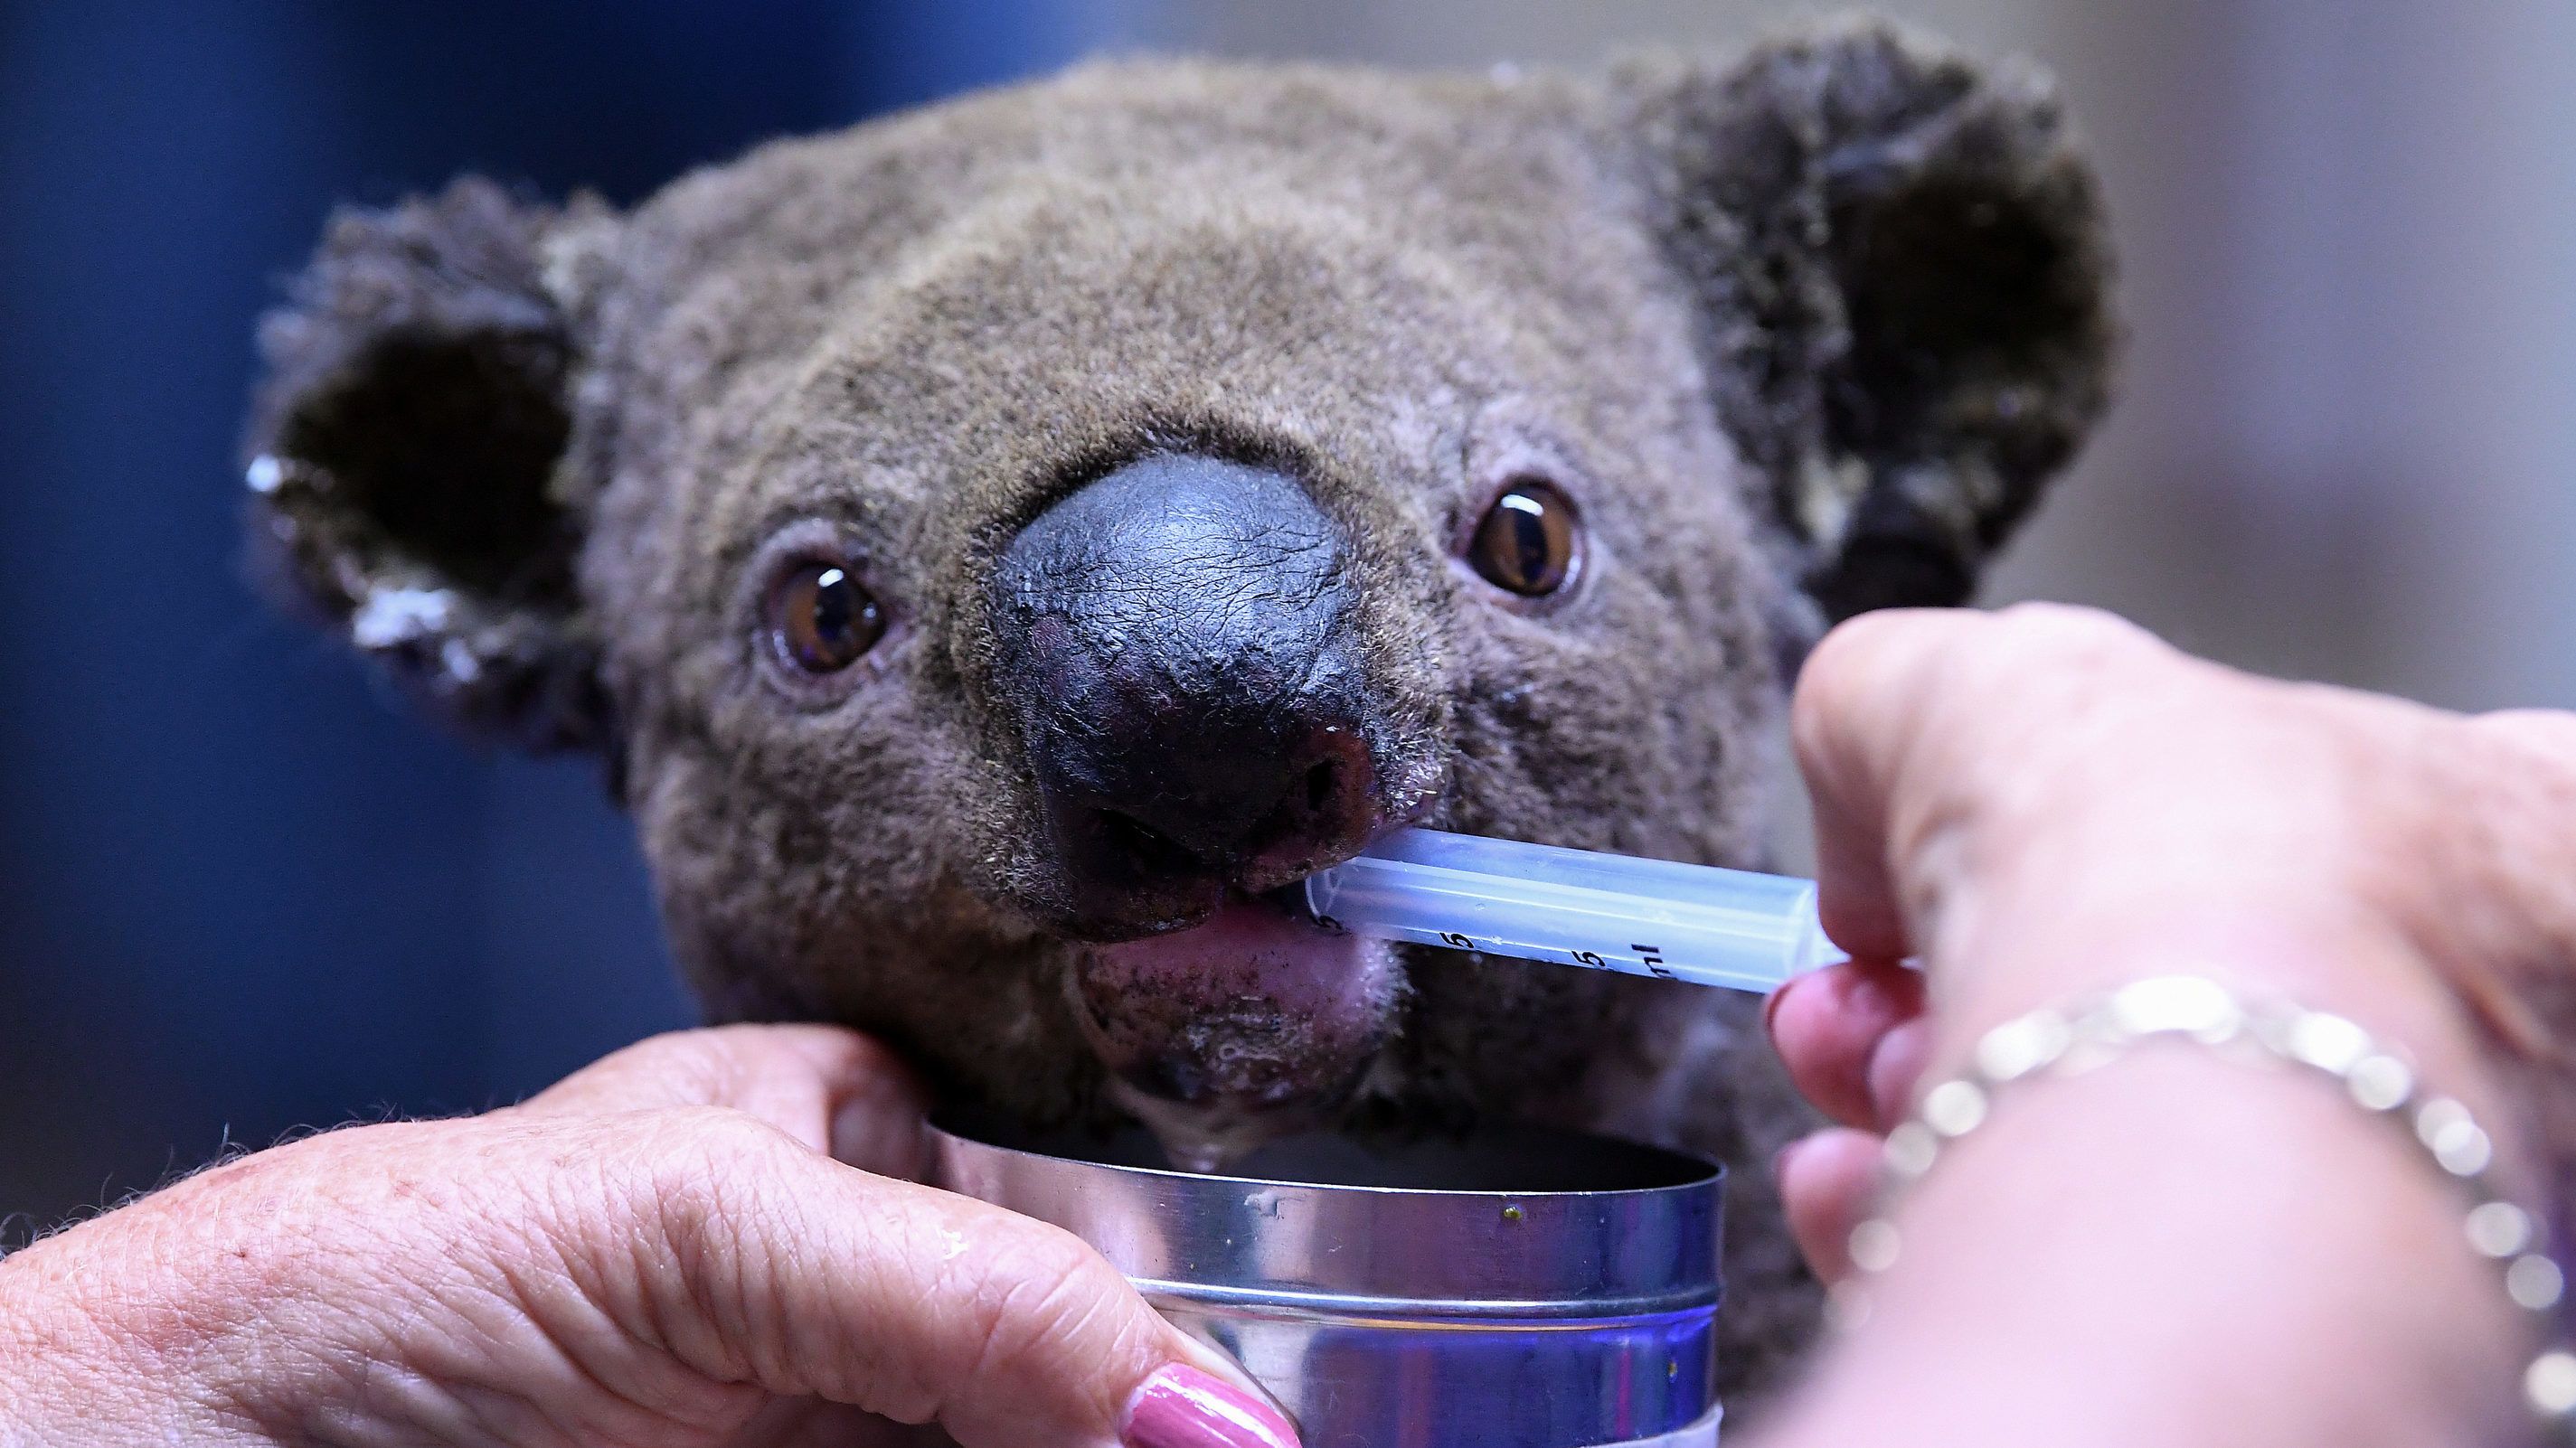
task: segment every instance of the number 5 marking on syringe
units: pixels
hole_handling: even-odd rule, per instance
[[[1473,951],[1477,948],[1470,938],[1462,934],[1454,932],[1442,932],[1439,938],[1446,945],[1459,950]]]

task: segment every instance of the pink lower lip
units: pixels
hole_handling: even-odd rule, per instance
[[[1345,1099],[1387,1038],[1402,984],[1393,953],[1380,943],[1325,932],[1269,901],[1238,898],[1192,929],[1082,950],[1072,976],[1076,1003],[1087,1034],[1130,1109],[1156,1128],[1175,1155],[1209,1166],[1264,1139],[1313,1124]]]
[[[1187,990],[1199,987],[1212,971],[1228,975],[1223,984],[1271,998],[1295,1010],[1329,1010],[1348,995],[1352,982],[1347,968],[1345,938],[1318,927],[1302,910],[1302,894],[1293,906],[1275,894],[1261,897],[1234,896],[1196,926],[1126,943],[1095,948],[1095,953],[1113,955],[1135,963],[1132,968],[1159,977],[1186,972],[1187,983],[1165,979],[1162,984]],[[1246,969],[1228,972],[1239,963]]]

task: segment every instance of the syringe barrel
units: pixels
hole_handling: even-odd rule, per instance
[[[1325,924],[1372,936],[1765,992],[1805,969],[1839,957],[1816,926],[1814,883],[1795,878],[1412,829],[1386,836],[1363,855],[1308,878],[1308,908]]]

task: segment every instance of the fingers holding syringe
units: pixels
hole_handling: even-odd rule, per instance
[[[1883,1143],[1877,1134],[1843,1127],[1814,1132],[1781,1151],[1774,1168],[1791,1234],[1812,1271],[1829,1286],[1848,1274],[1851,1265],[1848,1250],[1850,1236],[1870,1207],[1882,1173]]]
[[[2134,751],[2153,743],[2165,715],[2188,714],[2187,665],[2152,636],[2105,613],[2057,606],[2022,605],[1995,614],[1953,610],[1892,610],[1858,616],[1830,632],[1806,662],[1793,702],[1793,741],[1814,802],[1822,922],[1830,938],[1858,959],[1916,958],[1938,974],[1944,949],[1960,943],[1951,928],[2035,873],[2053,868],[2116,794],[2136,788]]]
[[[1892,611],[1860,616],[1836,628],[1817,646],[1801,670],[1792,704],[1792,740],[1814,809],[1820,917],[1830,939],[1857,958],[1901,959],[1913,950],[1890,850],[1895,804],[1893,788],[1905,750],[1918,735],[1929,675],[1937,666],[1943,636],[1957,625],[1947,613]]]
[[[1773,1168],[1793,1237],[1814,1271],[1829,1283],[1848,1272],[1847,1241],[1876,1188],[1883,1158],[1882,1133],[1905,1113],[1924,1070],[1932,1046],[1920,974],[1889,962],[1846,962],[1796,979],[1773,994],[1766,1006],[1766,1025],[1797,1089],[1841,1126],[1802,1138],[1781,1152]]]
[[[1928,1049],[1923,983],[1919,973],[1893,963],[1853,961],[1797,978],[1773,993],[1765,1007],[1765,1024],[1796,1088],[1823,1113],[1845,1125],[1882,1132],[1905,1112]]]

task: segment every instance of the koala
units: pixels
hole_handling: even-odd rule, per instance
[[[1547,1123],[1696,1148],[1733,1168],[1723,1381],[1758,1389],[1802,1342],[1816,1310],[1767,1182],[1772,1151],[1810,1124],[1762,1040],[1755,1001],[1665,983],[1322,933],[1279,902],[1303,877],[1404,823],[1701,863],[1769,865],[1787,682],[1824,627],[1861,609],[1957,604],[2102,408],[2114,335],[2099,188],[2046,81],[1877,24],[1792,34],[1727,62],[1649,55],[1589,73],[1402,74],[1303,66],[1112,62],[757,151],[685,177],[626,213],[589,198],[548,205],[474,178],[386,210],[342,212],[261,336],[268,370],[249,429],[250,536],[291,601],[469,733],[539,749],[595,750],[639,831],[675,951],[711,1019],[840,1021],[890,1043],[945,1097],[1045,1125],[1140,1119],[1200,1168],[1298,1128],[1452,1132],[1482,1119]]]

